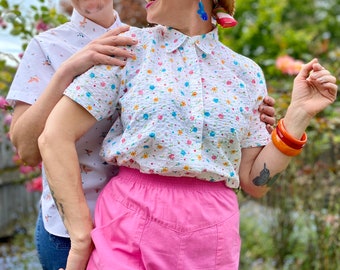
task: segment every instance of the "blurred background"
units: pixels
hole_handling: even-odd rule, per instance
[[[302,155],[296,157],[265,198],[255,200],[240,192],[242,252],[240,269],[306,269],[335,270],[340,269],[340,131],[340,102],[338,98],[335,104],[317,116],[308,130],[309,141]],[[239,23],[234,29],[219,29],[221,41],[232,49],[253,59],[263,68],[269,92],[276,100],[277,119],[281,118],[287,106],[294,77],[304,63],[315,57],[340,80],[340,0],[256,0],[238,0],[235,17]],[[33,36],[67,21],[72,9],[67,0],[54,1],[50,0],[0,0],[0,269],[40,269],[33,242],[34,226],[41,189],[40,166],[33,168],[25,166],[21,163],[8,138],[8,131],[11,119],[11,109],[4,99],[26,46]],[[146,26],[144,4],[145,0],[114,0],[114,7],[120,13],[122,21],[135,26]]]

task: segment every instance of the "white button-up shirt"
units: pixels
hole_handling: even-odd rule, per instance
[[[40,34],[32,39],[24,54],[8,94],[7,99],[12,103],[17,100],[32,104],[36,101],[45,89],[51,78],[59,66],[67,59],[94,39],[100,36],[109,30],[122,25],[118,15],[115,11],[116,21],[110,28],[106,29],[83,17],[75,9],[69,22],[64,24],[54,29],[49,30]],[[101,120],[94,127],[77,142],[77,150],[80,163],[82,180],[84,191],[90,209],[93,214],[98,194],[107,182],[116,172],[116,168],[108,165],[100,158],[99,153],[104,136],[112,125],[112,121],[108,120]],[[42,211],[44,223],[46,230],[55,235],[67,237],[68,234],[60,217],[49,189],[45,174],[43,172],[43,191],[41,201]]]

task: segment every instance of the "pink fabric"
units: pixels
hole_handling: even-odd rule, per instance
[[[223,182],[211,183],[193,178],[177,177],[167,177],[156,175],[143,174],[135,170],[122,167],[118,175],[109,182],[98,199],[95,215],[96,228],[92,231],[92,236],[95,246],[87,268],[104,270],[109,269],[121,270],[130,269],[167,270],[194,269],[215,270],[222,269],[226,270],[238,269],[240,249],[239,224],[239,211],[237,197],[234,191],[226,187]]]

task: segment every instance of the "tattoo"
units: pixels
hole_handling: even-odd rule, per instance
[[[275,175],[271,178],[268,180],[267,186],[270,187],[275,183],[278,178],[279,178],[280,174],[277,174]]]
[[[50,188],[51,194],[54,201],[57,209],[60,215],[63,222],[64,222],[65,217],[64,214],[65,214],[64,212],[64,208],[62,203],[59,203],[55,196],[55,195],[54,191]]]
[[[265,186],[271,187],[275,182],[278,179],[279,175],[279,174],[274,175],[271,179],[270,175],[270,171],[267,169],[266,164],[266,162],[264,165],[264,169],[260,172],[260,176],[257,176],[253,181],[254,185],[259,186]]]

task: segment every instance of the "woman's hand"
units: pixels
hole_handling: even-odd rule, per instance
[[[275,99],[270,96],[266,96],[263,101],[263,103],[259,106],[260,118],[266,125],[266,126],[268,133],[271,133],[273,131],[276,120],[275,113],[275,109],[274,107],[275,103]]]
[[[68,256],[66,268],[65,270],[85,270],[92,251],[93,249],[93,245],[90,238],[87,242],[82,241],[80,242],[73,241],[71,238],[71,248]]]
[[[302,69],[295,79],[293,88],[291,104],[289,106],[306,114],[306,116],[311,118],[331,104],[336,100],[338,87],[336,84],[336,78],[327,70],[319,64],[317,59],[314,59],[302,67]]]

